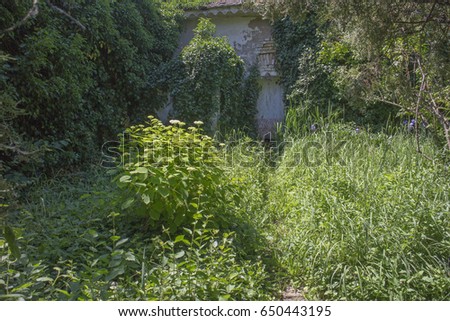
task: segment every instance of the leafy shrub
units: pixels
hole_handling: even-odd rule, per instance
[[[16,95],[15,89],[9,82],[9,77],[5,76],[8,68],[6,62],[12,58],[0,52],[0,235],[4,236],[8,244],[10,250],[16,258],[20,257],[19,252],[12,229],[8,225],[8,214],[12,213],[17,209],[19,190],[30,183],[23,173],[27,169],[29,170],[39,164],[43,153],[43,149],[37,147],[25,139],[20,134],[14,127],[14,123],[18,117],[27,113],[22,109],[17,108]]]
[[[145,264],[146,270],[144,277],[147,281],[144,291],[147,298],[155,300],[268,300],[272,298],[272,287],[269,283],[269,276],[260,262],[252,262],[239,260],[233,241],[233,234],[223,233],[207,227],[207,221],[200,226],[196,222],[189,228],[184,228],[184,234],[179,235],[173,240],[164,241],[159,238],[153,239],[153,257]]]
[[[383,103],[373,101],[367,97],[366,88],[375,78],[373,65],[363,71],[365,62],[353,52],[348,40],[349,35],[336,35],[327,23],[323,23],[316,12],[304,11],[302,19],[286,17],[275,21],[273,34],[277,49],[278,68],[281,75],[281,84],[285,87],[286,101],[294,107],[300,104],[313,110],[318,108],[322,114],[327,114],[329,104],[338,105],[343,112],[344,118],[348,121],[352,121],[362,124],[370,124],[381,128],[397,111]]]
[[[143,218],[148,227],[154,228],[164,226],[174,230],[181,226],[191,223],[195,217],[200,216],[204,213],[214,213],[216,223],[224,223],[227,219],[224,214],[225,198],[228,186],[227,181],[220,166],[220,159],[212,138],[202,134],[201,122],[197,123],[198,127],[184,128],[185,124],[179,121],[171,121],[172,125],[165,126],[158,120],[150,116],[150,121],[147,127],[143,125],[132,126],[127,130],[121,146],[122,160],[116,180],[119,187],[123,189],[124,200],[122,206],[122,210],[127,210],[130,216]]]
[[[163,3],[151,0],[110,2],[106,1],[89,2],[77,0],[50,4],[44,1],[40,2],[37,15],[13,30],[2,33],[25,16],[32,4],[28,1],[9,2],[0,4],[0,24],[1,38],[0,49],[13,59],[1,64],[6,66],[2,80],[6,79],[13,91],[19,108],[28,111],[16,119],[13,129],[25,134],[25,140],[35,141],[52,149],[53,153],[46,153],[41,164],[47,172],[90,161],[98,155],[99,147],[105,140],[113,138],[120,129],[157,110],[166,103],[168,86],[162,75],[176,48],[178,39],[180,11],[171,9]],[[55,4],[66,12],[70,12],[71,20],[65,15],[54,9]]]
[[[76,299],[79,294],[77,289],[93,282],[98,275],[91,274],[98,267],[92,262],[102,255],[108,255],[113,244],[110,239],[112,226],[102,216],[106,217],[113,207],[114,202],[108,178],[100,176],[95,170],[83,175],[78,175],[41,182],[28,190],[26,198],[27,206],[22,205],[20,211],[10,218],[10,223],[16,235],[17,243],[21,251],[20,256],[10,255],[8,245],[3,242],[4,238],[0,237],[0,250],[2,258],[0,265],[0,284],[0,295],[1,299],[22,300],[59,300]],[[88,278],[84,279],[78,274],[83,268],[91,267],[91,273]],[[94,183],[99,191],[95,193],[92,191]]]
[[[328,101],[333,99],[333,88],[332,84],[328,78],[328,73],[321,65],[316,62],[317,55],[320,50],[320,44],[322,37],[316,17],[313,13],[309,13],[305,19],[300,21],[288,17],[274,21],[273,35],[277,50],[277,60],[278,66],[281,76],[281,84],[285,87],[286,100],[296,104],[309,100],[322,106],[328,104]]]
[[[26,211],[22,211],[14,222],[14,227],[22,253],[18,259],[8,253],[8,246],[0,236],[0,299],[5,300],[209,300],[225,299],[230,300],[270,299],[273,292],[268,273],[259,261],[249,261],[242,258],[241,251],[232,240],[238,235],[211,229],[209,221],[215,217],[205,217],[199,221],[195,221],[176,234],[166,230],[160,235],[149,238],[148,234],[139,233],[123,224],[123,216],[116,211],[116,194],[108,176],[96,170],[68,178],[58,178],[38,186],[30,194]]]

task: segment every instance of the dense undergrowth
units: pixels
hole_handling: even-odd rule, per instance
[[[269,282],[270,275],[256,247],[258,243],[248,215],[233,212],[239,187],[234,180],[239,178],[227,178],[219,152],[211,145],[212,139],[199,133],[201,128],[183,129],[180,121],[166,127],[152,117],[148,127],[141,127],[142,138],[130,131],[135,143],[140,143],[139,138],[150,139],[153,158],[146,158],[149,163],[141,163],[141,158],[128,158],[129,165],[112,170],[116,174],[118,187],[111,185],[111,170],[96,168],[86,172],[45,181],[28,194],[25,209],[13,217],[17,219],[13,224],[21,252],[20,257],[15,257],[3,239],[1,244],[2,254],[0,273],[0,294],[3,299],[50,300],[266,300],[276,297],[276,287]],[[142,203],[137,207],[130,206],[129,195],[121,189],[125,185]],[[191,154],[191,162],[178,154],[183,144],[191,144]],[[221,187],[226,188],[223,192],[213,192]],[[151,174],[146,171],[159,171],[159,175]],[[226,214],[230,216],[225,219],[219,219]],[[156,143],[158,137],[162,145]],[[213,199],[214,195],[222,197]]]
[[[448,214],[450,209],[448,170],[443,166],[428,160],[415,152],[415,142],[411,136],[400,133],[394,135],[359,133],[345,126],[332,126],[326,132],[307,136],[293,141],[284,154],[269,182],[272,188],[267,206],[267,212],[270,220],[268,234],[277,250],[277,261],[289,271],[297,285],[304,285],[307,298],[351,300],[448,300],[450,285],[448,260],[450,253],[449,232],[450,222]],[[438,158],[437,152],[428,143],[423,147],[429,155]]]
[[[50,300],[246,300],[271,299],[273,294],[265,289],[272,286],[267,282],[268,276],[262,263],[245,261],[233,245],[235,236],[233,232],[224,233],[208,226],[208,219],[194,222],[175,234],[164,231],[158,233],[148,234],[117,212],[115,198],[117,194],[110,184],[111,177],[106,176],[103,169],[93,169],[88,172],[49,181],[39,186],[31,193],[28,206],[20,215],[14,229],[17,235],[22,254],[19,259],[7,255],[7,245],[2,241],[2,259],[0,273],[1,299]]]
[[[191,134],[200,128],[183,129],[183,124],[175,123],[165,129],[154,119],[143,131],[155,125],[162,141],[177,132],[180,138],[208,142],[208,153],[215,153],[222,179],[216,183],[226,188],[218,206],[204,193],[205,203],[201,202],[202,175],[190,191],[198,205],[186,204],[192,218],[171,228],[162,220],[161,225],[155,224],[165,213],[148,224],[148,218],[123,207],[124,199],[104,168],[98,168],[45,181],[35,187],[26,197],[27,205],[17,215],[13,226],[22,255],[18,259],[10,252],[5,241],[1,240],[0,293],[2,299],[53,300],[276,300],[287,283],[302,289],[306,299],[359,300],[447,300],[450,287],[448,259],[450,255],[449,172],[442,162],[440,153],[423,132],[423,151],[435,161],[431,161],[415,152],[415,137],[406,129],[388,133],[371,133],[347,124],[323,120],[321,129],[286,136],[283,146],[265,146],[241,137],[220,145],[211,146],[208,138]],[[165,180],[180,171],[177,180],[189,179],[190,172],[209,165],[193,162],[190,171],[183,172],[184,163],[175,157],[167,163],[158,179]],[[169,189],[157,202],[173,201],[170,194],[178,191]],[[152,200],[142,203],[150,216]],[[152,168],[153,164],[141,164],[140,168]],[[141,176],[137,183],[146,184],[146,179]],[[143,169],[136,169],[135,175],[143,175]],[[135,189],[136,196],[143,200],[142,195]]]
[[[203,20],[203,31],[210,30],[208,37],[195,37],[178,61],[173,59],[182,20],[182,10],[203,7],[209,0],[139,1],[47,1],[33,2],[23,0],[1,3],[0,28],[0,300],[279,300],[286,285],[300,290],[306,299],[347,300],[448,300],[450,291],[450,213],[448,160],[449,134],[448,38],[444,26],[449,5],[443,2],[398,4],[387,1],[358,4],[342,1],[273,3],[269,0],[260,2],[269,17],[274,15],[273,34],[277,49],[277,66],[286,94],[287,113],[284,125],[279,127],[277,142],[258,142],[232,130],[253,127],[258,90],[256,69],[244,80],[242,62],[225,40],[212,37],[214,27]],[[176,116],[187,122],[200,119],[192,128],[177,120],[167,127],[154,118],[144,125],[133,126],[165,105],[169,91],[174,97]],[[104,143],[125,127],[129,127],[121,143],[121,163],[112,169],[111,155],[118,155],[112,146]],[[108,150],[107,169],[92,165],[102,146]],[[204,134],[215,128],[229,138],[219,141]],[[408,29],[395,23],[399,17],[408,23]],[[332,111],[330,105],[339,105],[341,117]],[[423,12],[428,12],[425,24],[420,24]],[[292,17],[276,15],[285,9]],[[308,113],[309,105],[317,108],[315,113]],[[403,127],[392,124],[406,121]]]

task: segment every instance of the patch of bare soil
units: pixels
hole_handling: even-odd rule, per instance
[[[286,288],[282,295],[282,301],[304,301],[306,300],[303,295],[301,289],[296,289],[290,286]]]

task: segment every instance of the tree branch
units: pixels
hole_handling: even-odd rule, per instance
[[[422,155],[426,158],[430,160],[431,160],[431,158],[425,155],[422,151],[420,147],[419,123],[419,110],[422,98],[422,94],[425,90],[426,86],[426,75],[423,70],[419,58],[417,58],[417,63],[420,70],[422,74],[422,79],[418,95],[415,111],[415,120],[416,120],[414,124],[415,133],[417,148],[417,152]]]
[[[447,142],[447,147],[450,151],[450,122],[439,109],[439,108],[433,97],[433,96],[430,91],[429,96],[433,105],[431,107],[432,112],[436,115],[444,130],[444,134]]]
[[[423,25],[422,26],[421,31],[423,31],[425,27],[425,26],[428,22],[430,19],[433,12],[438,1],[439,0],[434,0],[433,4],[428,15],[427,16],[425,21]]]
[[[9,146],[4,144],[0,144],[0,150],[9,150],[16,153],[27,156],[35,154],[41,152],[41,150],[37,150],[29,152],[28,151],[24,151],[19,148],[15,146]]]
[[[76,19],[72,17],[72,16],[62,9],[51,3],[50,1],[46,0],[47,5],[54,10],[63,15],[67,17],[71,22],[75,24],[84,31],[86,30],[86,27],[80,22]]]
[[[392,23],[401,24],[419,25],[423,25],[423,26],[430,21],[438,22],[439,24],[446,25],[450,25],[450,20],[446,19],[437,19],[439,18],[431,19],[431,18],[428,20],[408,21],[395,21]]]
[[[28,20],[31,18],[34,18],[39,12],[38,4],[39,0],[33,0],[33,3],[31,8],[28,12],[26,16],[18,22],[9,28],[6,29],[1,31],[0,35],[10,32],[23,25]]]
[[[379,102],[391,105],[396,107],[400,109],[407,109],[404,106],[399,104],[385,99],[381,97],[375,97],[374,99]]]
[[[447,147],[450,151],[450,122],[445,116],[443,112],[441,111],[432,94],[429,90],[428,94],[431,101],[431,104],[427,105],[432,114],[434,114],[440,123],[444,131],[445,139],[446,139]],[[425,77],[425,71],[424,73],[421,63],[420,65],[420,61],[418,58],[418,63],[419,69],[422,75],[423,75],[423,80]],[[425,85],[423,81],[420,89],[420,93],[421,92],[425,91],[426,87],[426,83]]]
[[[13,26],[1,31],[0,35],[13,31],[17,28],[21,26],[26,23],[26,21],[37,16],[39,12],[39,0],[33,0],[33,3],[31,8],[25,17],[15,24]],[[75,24],[81,29],[84,31],[86,30],[86,27],[79,21],[73,17],[68,13],[62,9],[52,3],[48,0],[45,0],[46,4],[52,9],[63,15],[68,18],[71,22]]]

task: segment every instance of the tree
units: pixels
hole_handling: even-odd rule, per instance
[[[332,67],[335,79],[339,79],[341,91],[350,90],[351,95],[360,97],[366,101],[378,102],[399,108],[400,112],[421,120],[444,141],[450,150],[450,36],[450,2],[443,0],[421,1],[390,1],[386,0],[368,1],[321,0],[317,1],[301,0],[250,0],[255,6],[274,19],[287,14],[302,20],[308,12],[314,12],[322,24],[328,26],[323,43],[324,49],[349,48],[345,63],[339,63],[340,55],[339,50],[322,51],[322,59]],[[422,122],[416,121],[416,132]]]
[[[106,140],[111,139],[130,122],[135,122],[163,107],[167,97],[168,84],[162,81],[162,75],[167,64],[171,61],[178,39],[180,12],[169,9],[163,4],[152,0],[132,1],[86,1],[10,0],[0,4],[0,17],[1,49],[12,58],[6,62],[5,74],[16,95],[17,107],[26,112],[14,119],[14,128],[28,139],[52,149],[53,153],[47,153],[43,162],[46,171],[86,163],[99,154],[100,147]]]

